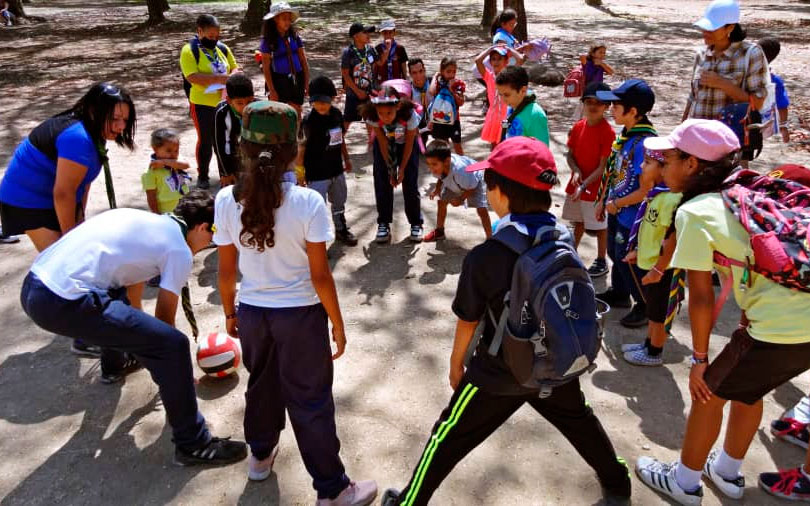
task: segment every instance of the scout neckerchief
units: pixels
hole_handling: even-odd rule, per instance
[[[211,64],[211,67],[214,74],[223,74],[227,73],[227,69],[225,63],[220,60],[219,50],[216,46],[211,53],[200,43],[199,48],[207,58]]]
[[[527,93],[521,103],[509,114],[507,118],[502,121],[501,140],[505,140],[510,125],[522,110],[536,101],[536,96],[532,93]]]
[[[617,137],[612,146],[612,150],[607,162],[601,178],[598,194],[596,202],[605,204],[610,190],[614,185],[615,179],[619,172],[619,168],[615,167],[617,157],[622,150],[625,143],[633,137],[639,137],[633,141],[634,145],[646,136],[656,136],[657,132],[645,115],[641,121],[628,130],[625,127]],[[623,160],[623,164],[628,165],[632,162],[633,149],[630,149],[628,155]]]
[[[170,179],[172,183],[172,188],[177,188],[180,195],[185,195],[185,191],[183,190],[183,186],[192,179],[185,171],[177,169],[164,165],[164,169],[168,170],[170,173]],[[156,160],[154,153],[152,156],[152,161]],[[226,141],[227,143],[227,136]]]
[[[292,80],[293,86],[296,86],[296,71],[294,63],[290,41],[289,33],[286,37],[282,37],[282,39],[286,48],[287,55],[289,68],[289,78]]]
[[[395,40],[392,40],[392,44],[388,54],[387,63],[387,80],[394,79],[393,70],[393,59],[394,59],[397,47],[397,44]]]
[[[385,135],[384,140],[386,144],[386,155],[389,174],[393,179],[397,179],[398,165],[398,158],[396,138],[396,130],[398,122],[396,119],[391,125],[381,125],[383,131]]]
[[[412,83],[413,88],[417,90],[420,94],[420,102],[424,111],[428,110],[427,109],[427,92],[429,88],[430,83],[427,78],[422,88],[416,86],[415,83]]]
[[[196,342],[198,335],[198,327],[190,299],[190,290],[187,282],[181,289],[181,303],[182,309],[192,330],[192,334]],[[188,227],[185,221],[181,218],[173,213],[167,213],[168,216],[179,225],[184,239],[185,241],[188,231]]]
[[[97,151],[104,170],[106,192],[110,209],[113,209],[117,207],[111,172],[109,161],[108,152],[106,148],[106,144],[104,140],[99,140],[96,144]]]

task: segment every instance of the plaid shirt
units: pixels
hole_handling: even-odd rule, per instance
[[[760,47],[748,42],[734,42],[720,56],[715,56],[712,49],[708,47],[701,49],[696,55],[691,78],[691,92],[689,97],[690,107],[689,117],[701,119],[719,119],[721,111],[724,107],[736,102],[719,89],[699,85],[700,74],[705,71],[712,71],[731,81],[747,92],[763,99],[767,95],[768,72],[767,61]],[[748,68],[746,73],[746,53],[752,46],[748,63]]]

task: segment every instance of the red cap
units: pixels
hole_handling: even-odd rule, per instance
[[[768,176],[775,178],[785,179],[794,181],[806,186],[810,187],[810,168],[794,164],[786,164],[778,167],[769,173]]]
[[[467,172],[472,172],[489,169],[509,179],[535,190],[550,190],[557,182],[557,170],[553,156],[546,144],[533,138],[519,136],[509,138],[498,144],[490,154],[487,160],[469,165],[466,169]]]

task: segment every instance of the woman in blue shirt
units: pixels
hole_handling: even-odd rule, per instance
[[[294,107],[300,116],[309,81],[309,70],[304,45],[293,24],[299,18],[299,13],[293,9],[285,2],[279,2],[272,5],[269,12],[264,18],[260,48],[262,55],[262,67],[269,99],[275,101],[286,103]]]

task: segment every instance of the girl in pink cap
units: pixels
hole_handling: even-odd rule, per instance
[[[689,289],[689,317],[692,333],[693,352],[689,388],[693,404],[688,419],[680,459],[670,465],[647,456],[638,458],[635,471],[646,485],[682,504],[700,505],[703,497],[702,476],[708,479],[723,495],[736,499],[742,498],[746,481],[740,471],[744,457],[761,421],[763,395],[810,368],[810,313],[810,294],[786,288],[745,266],[754,262],[750,236],[737,217],[726,208],[721,191],[725,180],[738,166],[740,145],[734,131],[716,120],[687,120],[667,137],[653,137],[645,141],[645,148],[664,151],[664,181],[673,192],[683,192],[683,198],[675,216],[676,246],[670,267],[686,269]],[[708,347],[715,320],[712,275],[713,268],[727,281],[742,312],[738,326],[723,349]],[[805,467],[781,473],[760,474],[760,485],[773,495],[793,499],[810,498],[809,454]],[[721,429],[724,407],[729,400],[731,405],[722,448],[712,449]]]

